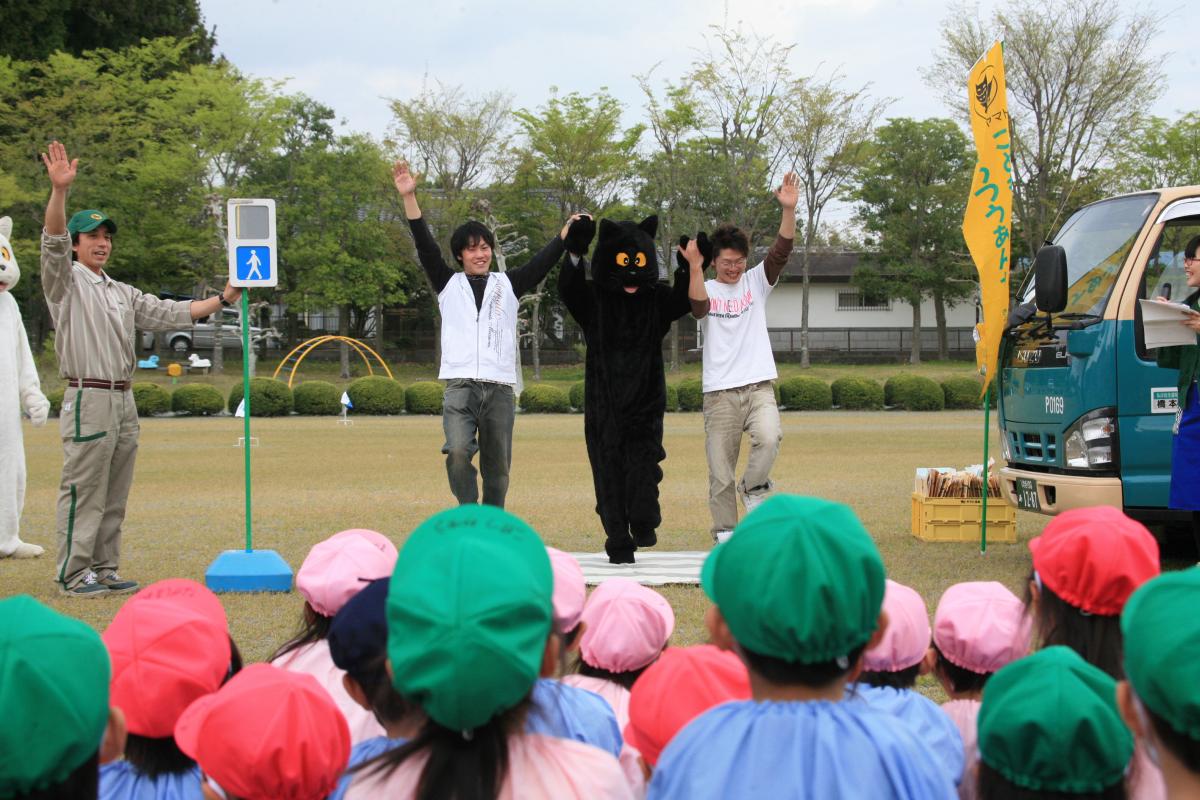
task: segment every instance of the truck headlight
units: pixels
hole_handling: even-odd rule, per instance
[[[1067,467],[1077,469],[1108,469],[1114,464],[1118,442],[1117,419],[1115,408],[1108,407],[1089,412],[1074,422],[1066,431],[1064,441],[1064,462]]]

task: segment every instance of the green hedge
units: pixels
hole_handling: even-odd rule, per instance
[[[888,404],[908,411],[939,411],[945,408],[945,398],[941,386],[935,381],[926,377],[909,375],[894,388],[893,402]]]
[[[224,406],[224,401],[218,389],[208,384],[185,384],[178,387],[171,396],[171,407],[173,411],[184,414],[203,416],[219,414]]]
[[[567,413],[571,407],[568,393],[559,387],[548,384],[533,384],[526,387],[520,396],[520,405],[522,410],[527,413]]]
[[[585,385],[584,381],[579,381],[572,384],[569,389],[569,402],[572,408],[576,411],[583,411],[585,392]]]
[[[856,377],[846,377],[835,380],[831,387],[833,403],[838,407],[844,410],[875,410],[882,409],[884,405],[884,389],[874,380]]]
[[[408,413],[432,415],[441,414],[443,409],[444,385],[437,381],[419,381],[408,387],[405,393],[406,409]]]
[[[829,410],[833,404],[832,388],[822,380],[808,376],[796,376],[784,380],[777,384],[781,405],[790,410]]]
[[[982,401],[981,393],[983,389],[982,383],[974,378],[968,377],[952,377],[942,382],[941,387],[943,391],[945,400],[945,407],[949,409],[977,409],[981,407]]]
[[[253,377],[250,383],[250,401],[251,417],[262,417],[285,416],[291,413],[294,403],[292,390],[284,382],[264,377]],[[233,385],[228,398],[227,409],[230,413],[234,413],[243,399],[243,383],[239,381]]]
[[[326,381],[314,380],[301,383],[293,390],[293,400],[294,410],[300,415],[337,415],[341,412],[340,391],[334,384]],[[257,416],[257,406],[253,410]],[[252,397],[252,404],[256,401]]]
[[[139,382],[132,385],[132,392],[139,417],[146,417],[167,412],[171,409],[171,393],[159,384],[151,382]]]
[[[698,411],[703,409],[703,396],[702,383],[700,379],[692,378],[683,380],[676,385],[679,409],[683,411]]]
[[[679,393],[677,387],[671,384],[666,384],[666,412],[675,412],[679,411]]]
[[[918,380],[919,376],[908,373],[901,373],[888,378],[884,385],[884,403],[888,406],[903,406],[901,396]]]
[[[406,405],[404,389],[400,383],[388,377],[371,375],[358,378],[351,383],[347,390],[353,406],[352,412],[373,415],[395,415],[403,412]]]
[[[46,396],[51,405],[50,416],[58,416],[60,413],[65,394],[65,388],[60,388],[46,393]]]

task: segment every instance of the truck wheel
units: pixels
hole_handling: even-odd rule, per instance
[[[173,351],[180,354],[185,353],[188,349],[190,345],[188,337],[178,336],[170,339],[170,346]]]

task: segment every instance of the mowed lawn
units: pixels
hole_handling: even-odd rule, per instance
[[[983,412],[833,412],[784,414],[784,444],[774,472],[779,490],[832,498],[852,505],[880,546],[890,577],[919,589],[932,610],[945,587],[963,580],[996,579],[1020,593],[1029,563],[1025,542],[1039,531],[1045,518],[1020,513],[1017,545],[991,544],[983,556],[976,544],[930,544],[910,535],[910,499],[914,467],[977,464],[981,457]],[[367,527],[386,533],[399,545],[420,521],[452,503],[444,473],[440,417],[405,416],[390,418],[355,418],[352,426],[340,426],[334,418],[254,419],[253,485],[255,547],[278,550],[295,570],[313,544],[344,528]],[[121,574],[144,583],[177,576],[203,580],[204,570],[220,550],[243,546],[243,452],[236,447],[242,420],[222,417],[144,419],[136,475],[124,529]],[[582,415],[522,415],[517,416],[509,509],[528,520],[549,544],[571,551],[599,551],[603,545],[584,442]],[[47,547],[47,555],[32,561],[0,560],[0,595],[28,593],[103,630],[122,601],[119,597],[78,600],[59,597],[53,583],[54,507],[62,459],[56,419],[41,429],[24,428],[29,475],[22,537]],[[700,413],[667,414],[660,549],[710,549],[706,466]],[[293,592],[286,595],[223,595],[233,634],[248,661],[264,660],[298,625],[303,599]],[[678,614],[675,644],[703,641],[703,613],[708,604],[699,587],[669,587],[664,590]]]

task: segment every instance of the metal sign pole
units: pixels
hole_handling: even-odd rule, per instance
[[[250,398],[249,337],[249,315],[248,290],[243,290],[241,300],[243,359],[243,393],[244,459],[245,505],[245,553],[252,553],[252,510],[250,424],[251,413]]]

